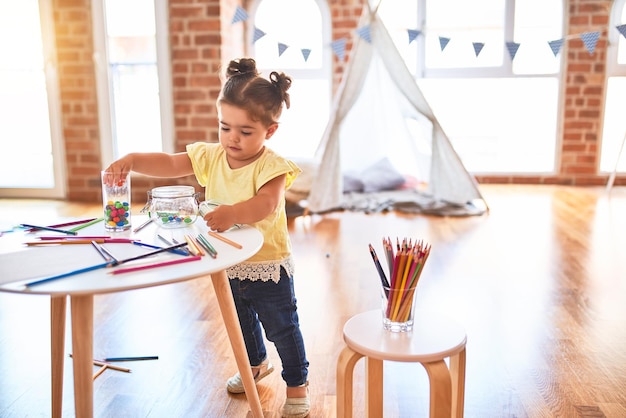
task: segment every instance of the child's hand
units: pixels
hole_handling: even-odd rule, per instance
[[[120,186],[124,184],[128,175],[132,169],[132,160],[130,156],[126,156],[110,164],[104,171],[102,182],[108,186],[113,186],[115,185]]]
[[[213,210],[205,215],[204,218],[206,224],[211,230],[219,232],[223,232],[234,226],[236,222],[235,217],[235,211],[233,206],[227,205],[219,205]]]

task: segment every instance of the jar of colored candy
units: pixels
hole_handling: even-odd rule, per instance
[[[131,189],[130,174],[124,180],[112,179],[113,174],[102,171],[102,187],[105,230],[115,232],[124,231],[130,229],[131,225]]]
[[[162,227],[167,228],[178,228],[190,225],[196,220],[198,213],[199,198],[201,194],[196,192],[193,186],[164,186],[155,188],[148,192],[148,200],[147,207],[153,222]]]

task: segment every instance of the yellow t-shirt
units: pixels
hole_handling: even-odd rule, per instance
[[[292,162],[280,156],[267,147],[259,158],[250,164],[237,169],[231,169],[227,161],[225,151],[219,143],[207,143],[199,142],[187,146],[187,152],[192,164],[195,176],[200,185],[205,187],[205,199],[219,202],[223,204],[233,204],[253,198],[264,184],[280,175],[286,174],[286,189],[288,189],[301,171],[299,167]],[[282,199],[275,211],[262,220],[252,225],[263,234],[264,240],[262,248],[252,257],[245,262],[227,270],[229,278],[236,278],[279,282],[280,266],[285,267],[289,274],[293,275],[293,262],[291,258],[291,245],[288,232],[284,198]]]

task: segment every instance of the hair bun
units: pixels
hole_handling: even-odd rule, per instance
[[[242,58],[238,60],[231,60],[226,71],[227,78],[240,75],[245,76],[256,76],[259,74],[256,67],[256,63],[254,59],[250,58]]]
[[[269,78],[272,84],[279,92],[282,101],[284,101],[287,109],[289,109],[290,105],[290,97],[287,91],[291,87],[292,79],[284,73],[279,73],[275,71],[271,72]]]

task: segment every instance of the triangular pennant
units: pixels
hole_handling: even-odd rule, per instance
[[[254,30],[253,42],[255,42],[262,38],[262,37],[266,35],[266,33],[259,29],[255,27]]]
[[[361,27],[356,29],[357,34],[368,43],[371,44],[371,38],[370,27],[368,24],[367,26]]]
[[[301,52],[305,61],[306,63],[311,52],[311,49],[301,49]]]
[[[511,42],[506,42],[506,46],[512,61],[514,59],[517,52],[520,46],[520,44],[519,43]]]
[[[439,40],[441,51],[443,51],[449,42],[450,40],[450,38],[442,37],[440,35]]]
[[[556,57],[558,53],[559,53],[564,41],[564,40],[562,37],[561,39],[550,41],[548,43],[555,57]]]
[[[590,55],[593,55],[596,45],[600,35],[600,32],[596,31],[597,32],[589,32],[581,34],[580,37],[582,40]]]
[[[279,57],[284,53],[289,46],[285,44],[281,43],[278,43],[278,51]]]
[[[623,37],[624,36],[626,39],[626,24],[623,24],[621,25],[616,26],[616,27]]]
[[[413,42],[421,33],[421,31],[412,29],[407,29],[407,31],[409,39],[409,44]]]
[[[246,21],[248,19],[248,15],[246,11],[241,6],[237,6],[235,13],[232,19],[231,24],[234,24],[242,21]]]
[[[341,38],[341,39],[334,41],[331,43],[331,47],[334,52],[338,57],[340,61],[344,60],[346,44],[346,40],[345,38]]]
[[[476,58],[479,55],[485,44],[480,42],[474,42],[472,43],[474,50]]]

